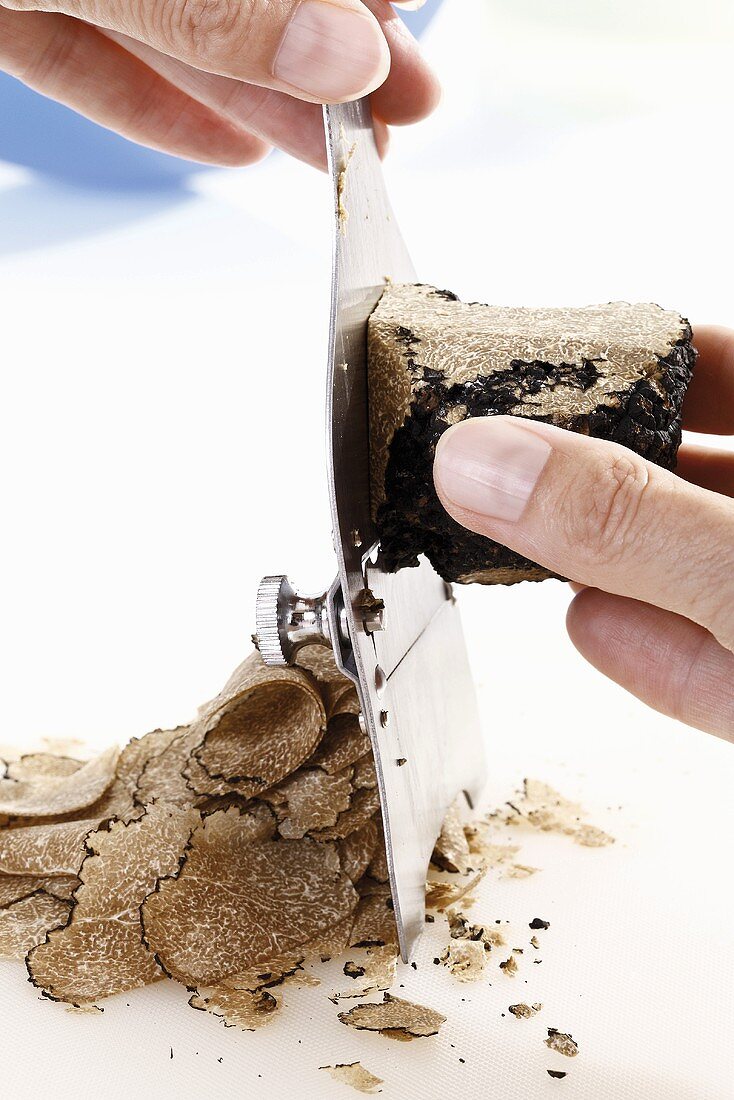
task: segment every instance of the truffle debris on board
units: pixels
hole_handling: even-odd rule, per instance
[[[438,439],[449,426],[472,417],[505,414],[539,420],[580,433],[615,441],[666,468],[674,467],[681,436],[681,406],[696,358],[690,324],[677,314],[652,304],[613,303],[582,308],[515,308],[462,303],[452,293],[421,285],[389,285],[368,321],[372,508],[380,536],[383,563],[390,570],[416,565],[423,553],[447,581],[507,584],[553,576],[547,570],[500,545],[463,528],[442,509],[433,484],[432,467]]]

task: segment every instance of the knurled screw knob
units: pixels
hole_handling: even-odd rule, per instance
[[[299,649],[307,645],[317,644],[332,647],[326,605],[326,593],[319,595],[305,595],[298,592],[284,574],[263,577],[258,590],[256,604],[256,643],[266,665],[282,666],[292,664]]]

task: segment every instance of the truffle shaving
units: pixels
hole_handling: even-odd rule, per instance
[[[340,1000],[364,997],[391,988],[395,979],[398,957],[398,948],[396,942],[382,946],[367,947],[361,954],[351,954],[344,968],[344,973],[355,980],[352,987],[334,995],[331,999],[336,1003]]]
[[[113,782],[118,752],[117,748],[111,748],[70,774],[17,780],[8,778],[0,779],[0,813],[17,816],[53,817],[82,809],[94,803]]]
[[[338,716],[330,720],[326,733],[317,750],[308,762],[309,766],[319,766],[330,774],[335,774],[353,764],[371,750],[369,738],[361,729],[358,719],[352,714]]]
[[[479,884],[484,876],[484,869],[473,875],[466,877],[463,882],[455,884],[441,881],[431,880],[427,883],[426,904],[427,909],[442,912],[456,904],[460,900],[464,899],[464,903],[468,906],[468,898],[471,893]]]
[[[351,769],[332,775],[319,768],[308,768],[300,770],[279,786],[279,792],[287,805],[287,817],[279,827],[280,834],[290,839],[302,838],[309,831],[335,825],[340,815],[350,805],[351,785]]]
[[[372,864],[373,859],[380,850],[384,852],[384,847],[381,825],[376,818],[372,818],[361,827],[351,833],[337,844],[338,849],[343,869],[353,883],[358,882]]]
[[[442,870],[452,873],[466,874],[469,870],[471,865],[471,853],[464,829],[462,807],[463,795],[449,809],[444,819],[440,835],[436,842],[432,857],[433,864]]]
[[[70,757],[60,756],[45,752],[26,754],[7,764],[6,777],[18,781],[27,781],[36,779],[55,778],[63,777],[73,774],[83,766],[83,762]]]
[[[87,853],[84,844],[85,838],[98,827],[96,819],[84,820],[79,821],[48,823],[0,831],[0,872],[4,874],[21,875],[76,875]]]
[[[178,875],[161,881],[142,906],[146,941],[168,973],[187,986],[213,986],[226,977],[268,962],[270,958],[298,949],[344,919],[354,908],[358,898],[348,877],[342,872],[335,847],[310,840],[250,840],[248,817],[220,811],[207,818],[194,830]]]
[[[334,826],[315,831],[313,835],[322,840],[338,840],[343,839],[364,826],[380,809],[379,791],[375,788],[364,788],[353,791],[348,808],[340,814]]]
[[[361,898],[357,907],[350,938],[350,946],[364,946],[392,944],[399,942],[392,900],[389,887],[381,886],[374,892]]]
[[[382,1091],[379,1087],[384,1081],[373,1074],[359,1063],[359,1062],[347,1064],[339,1064],[332,1066],[322,1066],[318,1068],[329,1073],[332,1078],[341,1083],[347,1085],[364,1094],[374,1095]]]
[[[40,889],[28,896],[0,908],[0,958],[22,958],[38,944],[44,940],[49,930],[65,923],[68,918],[70,903],[53,896]]]
[[[253,795],[274,785],[295,771],[311,754],[322,735],[325,725],[325,709],[315,682],[309,674],[297,668],[268,668],[256,652],[239,667],[218,697],[203,708],[195,727],[201,731],[201,744],[194,751],[195,758],[211,779],[222,781],[244,795]]]
[[[155,959],[143,943],[139,906],[161,877],[173,874],[198,816],[194,811],[184,811],[152,806],[140,820],[129,823],[115,822],[86,839],[89,853],[80,870],[81,885],[75,893],[67,925],[49,933],[46,941],[30,953],[27,966],[32,980],[49,998],[81,1004],[149,983],[163,976]]]
[[[0,909],[23,899],[40,890],[59,899],[68,901],[79,882],[77,876],[64,876],[8,875],[0,875]]]
[[[342,1023],[359,1030],[365,1030],[377,1032],[386,1037],[405,1041],[416,1038],[436,1035],[446,1018],[436,1010],[391,996],[388,992],[383,994],[383,1002],[375,1004],[364,1004],[356,1006],[348,1012],[340,1013],[338,1018]]]
[[[256,992],[219,986],[201,993],[195,993],[188,1002],[191,1007],[207,1012],[219,1018],[226,1027],[235,1027],[245,1031],[254,1031],[271,1022],[280,1005],[275,997],[264,989]]]

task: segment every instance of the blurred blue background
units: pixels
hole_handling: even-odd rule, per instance
[[[32,169],[60,182],[97,189],[114,190],[170,191],[182,188],[192,174],[202,170],[202,166],[140,146],[82,117],[71,110],[40,95],[4,73],[0,73],[0,159]],[[420,12],[406,13],[402,16],[415,34],[421,34],[432,18],[443,0],[431,0]]]

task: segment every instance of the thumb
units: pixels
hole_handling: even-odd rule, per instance
[[[1,6],[24,11],[35,10],[54,11],[74,16],[98,27],[122,33],[202,70],[289,93],[301,99],[319,102],[342,102],[366,95],[385,82],[390,66],[390,49],[377,19],[360,0],[142,0],[0,0]]]
[[[471,419],[446,430],[438,445],[434,469],[435,486],[443,505],[459,523],[502,544],[572,580],[679,613],[709,629],[723,646],[734,650],[734,503],[729,499],[687,483],[619,445],[525,419],[501,416]]]

